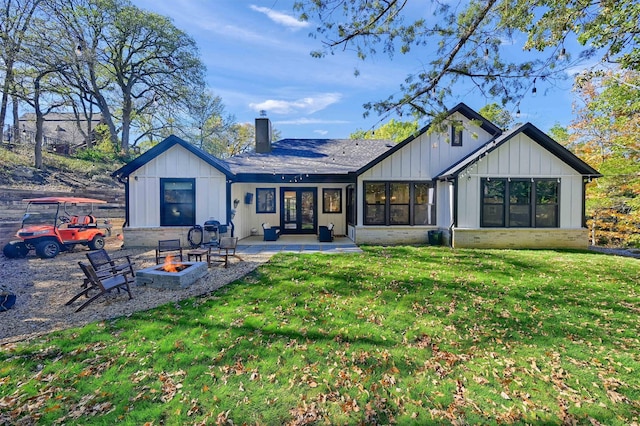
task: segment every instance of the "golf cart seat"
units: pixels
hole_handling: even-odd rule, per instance
[[[68,226],[71,228],[79,228],[84,227],[97,226],[97,222],[95,217],[91,215],[77,216],[73,215],[75,216],[71,216],[70,221]]]

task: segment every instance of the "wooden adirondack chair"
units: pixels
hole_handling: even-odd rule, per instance
[[[106,250],[102,249],[85,253],[89,261],[98,275],[102,275],[103,272],[108,271],[113,275],[123,271],[128,271],[132,276],[136,276],[133,267],[135,263],[131,261],[130,256],[126,255],[122,257],[112,259]]]
[[[131,293],[129,284],[134,282],[134,278],[128,276],[130,271],[124,271],[108,276],[99,276],[94,268],[90,264],[86,264],[82,262],[78,262],[86,277],[88,282],[88,286],[70,300],[65,305],[70,305],[79,298],[83,296],[88,297],[90,291],[96,290],[97,294],[91,297],[76,310],[76,313],[80,311],[99,297],[113,290],[117,290],[118,292],[122,289],[126,290],[129,296],[129,300],[133,298]]]

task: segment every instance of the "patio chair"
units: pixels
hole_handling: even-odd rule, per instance
[[[89,281],[89,285],[79,293],[66,303],[66,305],[70,305],[79,298],[83,296],[88,297],[88,293],[96,289],[98,293],[83,303],[75,312],[79,312],[99,297],[115,289],[119,292],[122,289],[126,290],[131,300],[132,296],[129,284],[134,282],[133,277],[128,277],[129,273],[127,270],[120,273],[108,276],[99,276],[91,265],[82,262],[78,262],[85,275]]]
[[[108,271],[112,274],[116,274],[123,271],[128,270],[132,276],[136,276],[133,268],[134,262],[132,262],[129,255],[112,259],[106,250],[101,249],[85,253],[90,263],[99,275],[104,271]]]
[[[333,231],[333,227],[334,227],[333,223],[329,223],[329,225],[327,226],[319,226],[318,231],[319,231],[318,236],[318,240],[321,242],[332,242],[334,238]]]
[[[241,257],[236,254],[236,252],[238,237],[221,237],[219,242],[218,253],[211,253],[211,249],[207,256],[207,260],[209,264],[214,261],[224,262],[224,268],[228,267],[228,262],[229,256],[237,257],[240,261],[244,261]],[[215,260],[213,259],[217,257],[225,259]]]
[[[280,227],[274,227],[272,226],[268,223],[263,223],[262,225],[264,233],[264,241],[277,241],[280,235]]]
[[[165,258],[170,254],[174,259],[179,257],[179,261],[183,261],[183,250],[179,239],[173,239],[171,240],[158,240],[158,246],[156,249],[156,263],[158,264],[163,263]]]

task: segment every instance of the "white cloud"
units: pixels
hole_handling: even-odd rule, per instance
[[[322,136],[326,136],[324,135],[328,134],[328,131],[327,130],[314,130],[313,132]]]
[[[312,97],[307,97],[291,101],[283,100],[275,100],[271,99],[258,103],[250,103],[249,107],[256,111],[265,110],[269,113],[278,114],[311,114],[320,111],[341,100],[342,95],[338,93],[327,93]]]
[[[253,10],[264,14],[275,23],[282,25],[291,29],[296,30],[309,26],[308,22],[298,20],[298,19],[290,15],[280,12],[274,11],[273,9],[265,7],[260,7],[255,5],[251,5],[250,8]]]

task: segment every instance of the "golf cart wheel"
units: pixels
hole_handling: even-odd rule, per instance
[[[11,242],[5,245],[3,249],[3,253],[5,257],[10,258],[24,258],[28,254],[29,250],[23,242],[19,241],[14,241],[16,242]]]
[[[90,250],[98,250],[103,249],[105,245],[105,241],[103,237],[99,235],[96,235],[88,244]]]
[[[44,259],[48,258],[52,258],[56,256],[60,251],[60,245],[56,241],[50,240],[42,241],[35,245],[35,249],[36,253],[39,257]]]

